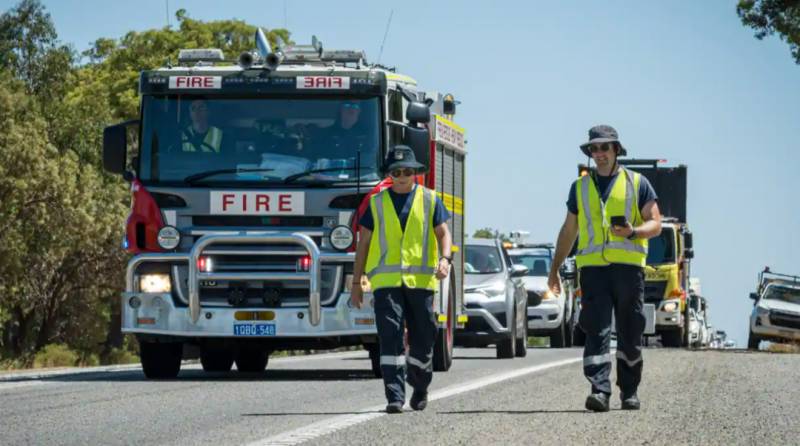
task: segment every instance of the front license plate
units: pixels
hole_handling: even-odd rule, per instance
[[[275,324],[256,323],[258,324],[234,324],[234,336],[276,336],[276,328]]]

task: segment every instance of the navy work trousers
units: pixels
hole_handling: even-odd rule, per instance
[[[433,367],[433,348],[437,329],[432,306],[434,292],[429,290],[400,287],[374,290],[376,323],[380,347],[380,361],[383,377],[386,397],[389,403],[396,402],[405,403],[405,382],[407,373],[409,383],[414,390],[426,391],[432,379]],[[409,353],[406,357],[404,341],[404,325],[408,330]]]
[[[612,316],[613,310],[617,328],[617,384],[625,398],[636,392],[640,383],[643,364],[641,345],[646,321],[643,309],[644,279],[643,267],[619,264],[612,264],[604,267],[583,267],[580,271],[580,282],[582,293],[579,323],[586,335],[583,364],[584,373],[591,384],[593,393],[611,394],[611,385],[609,379],[612,363],[610,347]]]

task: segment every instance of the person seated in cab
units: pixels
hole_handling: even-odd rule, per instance
[[[208,105],[206,101],[202,99],[198,99],[191,102],[189,109],[190,113],[191,124],[182,130],[181,135],[181,148],[183,152],[195,152],[220,153],[222,144],[223,134],[222,130],[217,127],[209,125],[209,116]]]

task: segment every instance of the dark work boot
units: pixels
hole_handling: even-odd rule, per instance
[[[609,411],[609,396],[604,393],[591,393],[587,398],[585,404],[585,409],[595,412],[605,412]]]
[[[403,411],[403,403],[401,402],[393,402],[386,405],[386,412],[390,414],[395,414],[404,412]]]
[[[416,411],[420,411],[424,410],[427,406],[427,392],[423,391],[417,391],[415,390],[412,395],[410,401],[410,407]]]
[[[641,404],[636,393],[635,393],[627,397],[621,396],[622,402],[621,406],[622,410],[639,410]]]

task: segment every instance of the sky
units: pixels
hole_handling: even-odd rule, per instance
[[[484,2],[438,1],[370,2],[230,0],[224,1],[168,1],[173,27],[175,9],[184,8],[190,17],[206,21],[236,18],[267,28],[288,27],[295,42],[306,43],[316,34],[327,48],[365,49],[369,60],[376,61],[390,14],[392,18],[380,62],[417,79],[422,90],[453,93],[461,102],[455,120],[466,128],[468,144],[466,215],[468,232],[487,226],[503,231],[528,230],[535,241],[554,241],[566,213],[565,200],[578,163],[586,161],[577,146],[586,140],[588,128],[599,123],[615,126],[631,157],[667,159],[667,165],[688,164],[689,177],[688,222],[694,234],[695,258],[691,268],[709,302],[711,322],[716,329],[723,329],[741,346],[746,345],[748,319],[759,271],[768,265],[775,271],[800,274],[795,254],[800,251],[800,209],[796,185],[791,181],[800,166],[800,65],[794,64],[787,45],[774,36],[759,42],[737,17],[734,0],[649,2],[633,1],[504,1]],[[127,32],[166,26],[167,1],[44,0],[62,41],[84,51],[98,37],[119,38]],[[17,1],[0,0],[0,11],[10,9]]]

